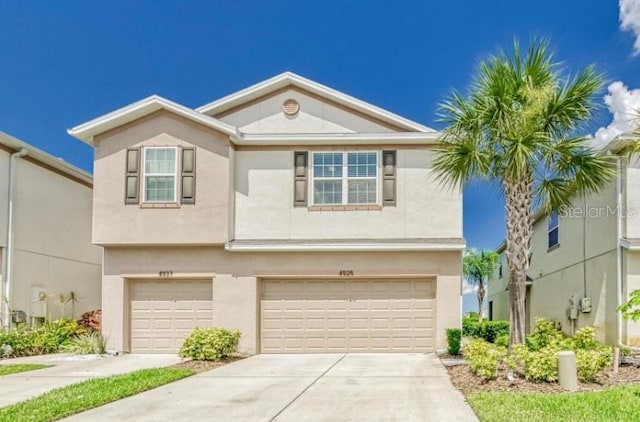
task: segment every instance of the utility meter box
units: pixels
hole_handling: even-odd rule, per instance
[[[567,318],[570,320],[574,320],[578,319],[578,307],[573,304],[571,304],[567,310]]]
[[[581,308],[581,312],[583,313],[587,313],[591,312],[592,308],[592,304],[591,299],[590,297],[583,297],[580,302]]]

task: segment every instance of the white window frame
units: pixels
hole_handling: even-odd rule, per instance
[[[548,215],[547,226],[547,239],[548,249],[551,249],[556,247],[560,244],[559,240],[559,228],[560,218],[559,213],[558,213],[554,211]],[[557,230],[557,239],[555,244],[551,245],[550,244],[550,237],[551,233],[553,230]],[[556,225],[552,227],[550,226],[551,220],[553,214],[557,215],[556,216]]]
[[[177,146],[150,146],[146,147],[143,147],[142,173],[142,203],[177,203],[178,193],[178,176],[179,172],[178,165],[179,164],[178,157],[179,152]],[[168,201],[160,201],[148,200],[146,196],[146,181],[147,177],[146,166],[146,159],[147,151],[154,149],[172,149],[175,151],[174,158],[175,161],[174,166],[174,173],[151,173],[150,176],[174,176],[174,196],[172,200]]]
[[[365,206],[380,205],[381,191],[382,187],[381,166],[381,158],[382,152],[374,150],[320,150],[311,152],[311,158],[309,164],[309,168],[310,177],[308,189],[310,193],[310,199],[309,203],[312,205],[325,206]],[[376,153],[376,200],[372,203],[348,203],[348,180],[373,180],[373,177],[348,177],[348,153]],[[342,202],[333,204],[315,204],[315,186],[314,158],[316,154],[339,154],[343,154],[342,167],[342,177],[329,178],[318,178],[318,180],[342,180]]]

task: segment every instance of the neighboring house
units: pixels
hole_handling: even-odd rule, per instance
[[[104,247],[103,302],[103,332],[111,350],[141,353],[175,353],[187,332],[197,326],[219,326],[241,330],[241,353],[379,351],[410,351],[429,352],[446,347],[445,328],[460,326],[462,227],[461,191],[443,189],[431,178],[433,149],[440,133],[414,122],[291,73],[285,73],[193,110],[155,95],[71,129],[69,133],[95,147],[93,243]]]
[[[15,322],[41,323],[45,317],[58,318],[62,316],[78,318],[83,312],[101,308],[101,249],[91,243],[92,178],[89,174],[24,142],[0,132],[0,255],[1,259],[0,274],[3,302],[1,319],[5,328],[9,323],[8,314],[12,309]]]
[[[595,327],[599,338],[611,344],[620,343],[636,346],[640,345],[640,324],[621,320],[616,309],[618,304],[627,300],[630,292],[640,288],[640,162],[636,159],[629,163],[627,159],[621,159],[615,179],[608,187],[596,195],[574,200],[572,206],[550,214],[536,212],[531,247],[530,266],[527,272],[526,303],[525,308],[528,331],[532,329],[537,317],[551,318],[568,335],[581,327],[591,325]],[[500,254],[500,266],[489,285],[488,303],[490,319],[498,320],[509,320],[509,308],[507,284],[509,276],[504,242],[497,250]],[[609,151],[614,154],[622,152],[628,139],[620,138],[609,145]]]

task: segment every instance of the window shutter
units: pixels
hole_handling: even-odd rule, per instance
[[[181,203],[191,204],[195,204],[195,168],[196,164],[195,155],[195,148],[182,148],[181,153]]]
[[[139,187],[140,163],[140,148],[129,148],[126,152],[125,190],[125,204],[139,204],[140,189]]]
[[[296,151],[294,154],[294,207],[307,207],[308,173],[308,152],[304,151],[305,152]]]
[[[383,180],[382,195],[383,199],[382,204],[384,206],[396,206],[396,151],[383,151]]]

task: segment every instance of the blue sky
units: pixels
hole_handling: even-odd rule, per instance
[[[514,37],[549,36],[558,56],[568,70],[576,71],[593,62],[607,77],[607,84],[620,81],[609,93],[611,111],[637,101],[640,108],[640,83],[640,58],[632,54],[640,27],[640,0],[621,0],[626,10],[621,31],[619,3],[612,0],[549,0],[527,1],[502,0],[412,1],[347,1],[343,0],[255,2],[239,1],[135,1],[96,2],[78,1],[58,2],[0,1],[0,129],[87,170],[92,170],[92,149],[66,134],[66,129],[156,92],[193,108],[288,69],[437,129],[436,105],[454,88],[465,90],[477,62],[502,47],[509,49]],[[479,184],[466,190],[464,200],[464,233],[470,247],[485,248],[495,247],[504,236],[503,203],[497,192]],[[586,133],[594,133],[600,127],[610,125],[613,117],[604,102],[602,110]],[[608,136],[617,129],[615,123],[602,135]]]

